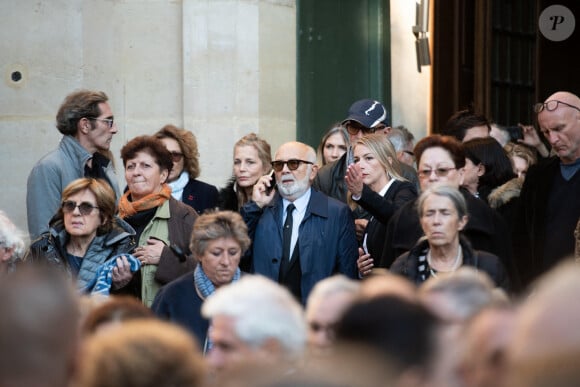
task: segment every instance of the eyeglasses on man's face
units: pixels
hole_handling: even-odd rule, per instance
[[[70,201],[64,201],[62,204],[62,209],[64,213],[70,213],[74,212],[77,207],[78,207],[80,214],[84,216],[91,214],[94,208],[95,209],[99,209],[99,207],[97,206],[93,206],[91,203],[87,202],[82,202],[78,205],[77,202],[69,200]]]
[[[357,135],[361,130],[363,134],[371,134],[375,132],[377,128],[368,128],[355,121],[347,121],[345,124],[347,130],[350,135]],[[384,129],[384,125],[383,128],[381,129]]]
[[[99,121],[106,122],[108,127],[111,128],[114,126],[114,119],[100,118],[87,118],[90,120],[94,120]]]
[[[551,100],[544,103],[536,103],[534,106],[534,111],[535,113],[539,113],[545,109],[546,110],[550,112],[556,110],[560,104],[577,110],[580,111],[580,108],[562,101],[556,100]]]
[[[437,177],[446,177],[449,173],[452,170],[456,170],[456,168],[452,167],[448,168],[444,168],[426,169],[420,170],[417,172],[419,177],[423,179],[428,178],[433,174],[434,172]]]
[[[291,160],[283,161],[279,160],[275,161],[272,161],[271,164],[273,168],[276,172],[279,172],[283,170],[285,164],[287,165],[289,170],[293,171],[298,169],[302,163],[309,164],[313,164],[313,162],[297,159],[289,159]]]

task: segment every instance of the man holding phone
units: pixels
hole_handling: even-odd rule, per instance
[[[311,290],[317,282],[336,273],[341,273],[351,278],[356,278],[358,251],[352,214],[348,206],[311,188],[312,183],[317,173],[316,152],[308,145],[298,142],[290,142],[282,145],[275,154],[275,159],[272,163],[276,180],[271,180],[270,175],[262,176],[253,189],[252,200],[241,207],[241,213],[248,227],[249,234],[253,241],[251,261],[252,272],[263,275],[284,285],[304,304]],[[277,194],[271,191],[267,194],[267,188],[277,184]]]

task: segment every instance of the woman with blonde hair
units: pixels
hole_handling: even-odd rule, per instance
[[[371,216],[365,229],[357,263],[361,276],[370,274],[374,265],[374,259],[381,259],[387,223],[392,215],[402,206],[409,201],[417,198],[417,191],[415,185],[404,179],[400,173],[400,166],[393,146],[383,134],[371,134],[361,138],[353,145],[354,163],[347,168],[345,180],[350,193],[350,199],[367,211]]]
[[[171,153],[173,164],[168,180],[168,184],[172,190],[172,195],[175,199],[183,202],[194,208],[199,214],[203,213],[206,209],[211,209],[216,207],[218,194],[217,187],[198,180],[200,174],[199,155],[197,140],[192,132],[172,125],[166,125],[153,136],[160,139]]]
[[[515,144],[508,146],[506,145],[505,149],[508,155],[512,162],[513,170],[517,177],[523,180],[525,178],[527,171],[529,167],[537,163],[537,155],[532,149],[525,145],[519,144]]]
[[[251,133],[238,140],[234,146],[233,175],[227,186],[221,189],[219,193],[218,204],[219,209],[237,211],[246,203],[251,199],[253,187],[260,177],[268,173],[271,169],[271,149],[269,143],[259,137],[255,133]]]

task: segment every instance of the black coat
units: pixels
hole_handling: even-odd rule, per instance
[[[366,228],[367,238],[367,247],[368,251],[378,264],[379,260],[381,259],[384,245],[384,238],[388,222],[395,212],[406,203],[417,198],[417,191],[414,185],[409,182],[395,180],[383,197],[371,190],[368,186],[364,185],[361,198],[356,202],[372,216]]]
[[[239,211],[238,204],[238,198],[236,193],[234,189],[235,185],[235,178],[231,178],[228,182],[227,185],[219,190],[218,199],[217,205],[220,210],[229,210],[237,212]]]
[[[460,242],[463,254],[463,261],[462,266],[471,266],[488,274],[496,285],[507,291],[509,290],[509,280],[507,274],[503,265],[497,256],[483,251],[473,250],[468,241],[464,238],[460,238]],[[414,283],[419,285],[423,282],[418,270],[419,256],[425,255],[429,246],[427,240],[422,240],[409,251],[398,257],[392,265],[390,271],[396,274],[402,275]]]
[[[527,286],[541,274],[549,268],[545,266],[544,256],[547,216],[547,205],[554,187],[555,176],[560,173],[560,161],[556,156],[542,161],[530,168],[526,176],[519,200],[519,204],[514,225],[514,232],[513,236],[515,257],[514,261],[521,278],[521,286]],[[561,225],[561,229],[551,229],[549,233],[559,233],[570,237],[570,257],[574,252],[574,227],[580,214],[569,213],[570,220],[574,220],[572,227]],[[577,211],[578,207],[568,203],[561,203],[570,211]],[[580,192],[577,192],[576,198],[580,197]],[[575,175],[572,179],[579,178]]]
[[[184,188],[181,201],[195,209],[198,214],[202,214],[207,209],[212,209],[217,206],[218,196],[218,191],[216,187],[207,183],[194,179],[190,179],[186,186]]]
[[[337,160],[320,168],[313,183],[313,187],[319,191],[329,196],[346,203],[347,201],[348,190],[344,178],[347,166],[346,163],[347,153],[345,153]],[[401,162],[401,176],[410,181],[418,189],[419,185],[416,171],[411,167]]]
[[[490,252],[500,258],[509,275],[511,284],[518,281],[512,261],[512,249],[509,229],[503,218],[480,199],[476,198],[465,189],[459,189],[466,200],[469,220],[463,232],[474,249]],[[389,268],[396,258],[402,254],[412,249],[423,234],[416,206],[417,199],[404,205],[400,210],[396,212],[388,223],[385,238],[385,244],[380,262],[380,267]]]

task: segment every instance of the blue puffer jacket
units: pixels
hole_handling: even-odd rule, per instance
[[[114,256],[121,254],[131,253],[136,246],[134,238],[135,232],[129,224],[120,218],[115,217],[113,228],[109,233],[96,236],[91,243],[83,259],[76,281],[77,288],[82,289],[95,278],[99,266]],[[63,222],[61,220],[51,223],[49,231],[44,233],[36,240],[32,243],[28,252],[24,260],[25,263],[47,263],[50,265],[58,266],[72,277],[71,269],[66,258],[66,249],[65,247],[69,237],[64,227]]]

